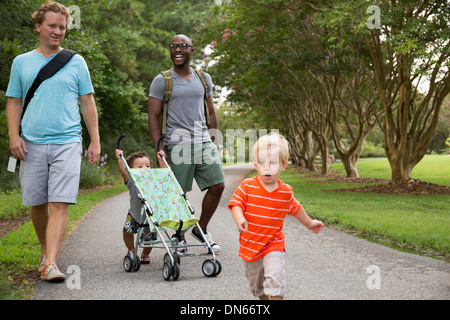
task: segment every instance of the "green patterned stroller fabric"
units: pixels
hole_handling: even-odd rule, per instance
[[[185,200],[182,195],[182,190],[171,169],[169,168],[162,168],[160,169],[129,169],[130,176],[141,193],[141,194],[147,201],[153,212],[153,219],[157,222],[160,227],[167,229],[178,229],[180,225],[180,220],[184,221],[181,230],[186,230],[197,223],[200,220],[193,216]]]

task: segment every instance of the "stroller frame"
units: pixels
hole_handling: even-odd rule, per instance
[[[140,270],[140,259],[138,255],[139,248],[161,248],[166,250],[163,261],[162,274],[165,280],[178,280],[180,273],[180,267],[181,257],[203,256],[212,255],[212,259],[206,259],[202,265],[202,271],[205,276],[210,277],[214,277],[221,273],[222,267],[204,233],[198,223],[199,219],[195,218],[195,211],[189,202],[186,195],[183,190],[181,195],[185,202],[193,219],[191,219],[191,224],[186,230],[182,230],[184,222],[180,219],[178,229],[168,228],[175,231],[174,235],[169,235],[167,228],[161,227],[154,217],[155,213],[137,184],[123,155],[120,155],[122,160],[128,173],[138,189],[138,196],[141,202],[141,209],[140,216],[144,218],[144,222],[138,225],[138,230],[135,242],[135,250],[123,258],[123,267],[128,272]],[[183,232],[196,225],[203,240],[203,243],[179,245],[183,234]],[[142,238],[144,228],[153,226],[158,236],[158,240],[151,239],[152,233],[149,233],[146,237]],[[186,253],[188,247],[205,247],[208,249],[207,253]],[[164,135],[159,138],[157,145],[157,152],[161,150],[160,146]],[[126,135],[122,134],[117,142],[117,149],[120,149],[120,142]],[[166,167],[171,170],[164,156],[161,157]],[[185,253],[181,255],[178,253],[178,249],[186,249]]]

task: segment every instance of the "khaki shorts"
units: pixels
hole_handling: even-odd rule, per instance
[[[225,181],[223,170],[221,165],[220,156],[216,146],[213,142],[204,142],[206,143],[192,144],[182,144],[167,146],[167,151],[170,157],[170,162],[171,168],[174,173],[176,178],[184,192],[186,193],[192,190],[193,179],[195,179],[201,191],[205,190],[212,186],[226,182]]]
[[[37,206],[49,202],[57,202],[75,204],[78,192],[80,176],[80,171],[82,152],[82,146],[81,142],[60,145],[46,144],[34,144],[26,140],[25,141],[28,152],[26,155],[26,161],[21,161],[20,166],[20,178],[22,193],[22,204],[25,206]]]
[[[250,284],[250,288],[253,294],[257,297],[264,295],[269,296],[274,296],[285,297],[285,252],[279,251],[272,251],[262,258],[252,262],[248,262],[244,260],[245,274]]]

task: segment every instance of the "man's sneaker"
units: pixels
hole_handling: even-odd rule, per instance
[[[204,232],[204,233],[206,240],[214,251],[217,252],[221,250],[220,246],[212,240],[212,237],[210,233],[206,232]],[[201,242],[204,242],[204,240],[201,234],[196,232],[195,227],[193,228],[192,229],[192,236],[197,240]]]
[[[43,269],[45,265],[45,254],[43,253],[42,252],[39,258],[39,263],[38,272],[42,272]]]
[[[180,247],[178,248],[177,249],[177,254],[180,255],[184,255],[187,251],[187,247]],[[185,240],[183,238],[178,244],[178,246],[186,246],[187,244]]]
[[[59,270],[56,265],[57,264],[52,263],[50,264],[45,265],[41,273],[41,280],[46,280],[52,282],[60,282],[65,280],[66,276],[62,273]]]

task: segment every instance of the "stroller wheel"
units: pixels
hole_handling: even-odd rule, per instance
[[[219,260],[216,259],[215,261],[216,267],[216,271],[215,276],[216,276],[220,274],[222,270],[222,266]]]
[[[123,262],[123,266],[125,270],[125,271],[130,272],[132,271],[133,267],[133,262],[130,257],[130,255],[129,257],[128,255],[124,257]]]
[[[175,266],[173,266],[172,271],[172,276],[173,280],[177,281],[180,275],[180,267],[178,263],[175,263]]]
[[[168,263],[164,263],[162,270],[162,273],[165,280],[168,281],[170,279],[171,275],[171,269],[169,264]]]
[[[171,265],[171,259],[169,253],[166,253],[164,256],[163,261],[168,264]],[[180,264],[181,260],[179,256],[174,253],[173,253],[177,264]]]
[[[140,257],[138,256],[136,256],[133,264],[133,271],[137,272],[140,268],[141,264],[140,261]]]
[[[166,262],[170,267],[171,263],[171,258],[169,254],[170,253],[165,253],[163,260],[165,264]]]
[[[208,259],[207,261],[206,259],[202,265],[202,270],[205,276],[210,277],[212,277],[216,276],[216,265],[212,260]]]

